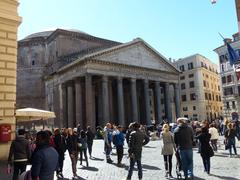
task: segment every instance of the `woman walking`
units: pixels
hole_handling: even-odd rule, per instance
[[[235,137],[237,137],[237,135],[236,131],[233,127],[233,124],[231,123],[229,123],[227,127],[228,128],[225,133],[225,138],[227,148],[228,146],[229,152],[229,157],[232,157],[232,147],[236,156],[237,156],[236,144]]]
[[[164,163],[166,172],[165,177],[173,178],[172,177],[172,158],[174,150],[176,149],[175,146],[172,133],[169,131],[169,127],[168,124],[164,124],[163,127],[163,132],[161,134],[162,140],[163,138],[163,143],[162,152],[161,152],[164,158]]]
[[[78,140],[77,129],[74,129],[74,133],[72,129],[73,128],[68,128],[68,135],[66,140],[67,144],[67,149],[69,153],[72,164],[72,166],[73,178],[77,178],[77,173],[76,175],[77,170],[76,165],[77,167],[78,151],[78,144],[77,146]]]
[[[90,125],[89,127],[88,125],[86,134],[87,138],[87,145],[90,158],[91,160],[92,156],[92,149],[93,141],[95,136],[93,132],[92,131]]]
[[[201,129],[201,133],[196,137],[199,141],[201,145],[200,148],[200,152],[202,159],[204,167],[204,171],[208,173],[209,175],[210,173],[210,156],[211,158],[214,154],[213,150],[209,143],[210,142],[211,134],[210,135],[207,127],[202,127]]]
[[[82,129],[80,132],[80,136],[78,141],[80,153],[80,165],[82,165],[82,156],[84,152],[85,162],[86,160],[86,165],[88,168],[88,164],[87,149],[87,139],[86,134]]]

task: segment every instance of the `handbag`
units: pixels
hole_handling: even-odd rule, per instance
[[[230,147],[227,139],[225,139],[224,142],[225,146],[225,150],[228,150],[229,148]]]
[[[214,152],[211,146],[210,145],[209,152],[209,156],[212,157],[214,156]]]

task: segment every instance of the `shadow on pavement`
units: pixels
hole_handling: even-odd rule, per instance
[[[142,147],[147,148],[155,148],[157,147],[150,146],[146,146],[146,145]]]
[[[228,157],[228,155],[226,154],[216,154],[215,152],[214,156],[221,157]]]
[[[89,167],[83,166],[77,169],[82,169],[92,171],[98,171],[98,168],[94,167],[90,167],[89,165]]]
[[[143,169],[154,170],[162,170],[158,167],[149,165],[143,164],[142,163],[142,167]]]
[[[78,177],[73,179],[75,180],[86,180],[86,179],[79,176],[76,176]],[[64,178],[58,178],[58,180],[72,180],[73,178],[72,179]]]
[[[90,159],[96,161],[104,161],[104,159],[99,158],[95,157],[91,157]]]
[[[210,176],[216,177],[223,180],[238,180],[240,179],[232,177],[226,176],[222,176],[211,174]]]

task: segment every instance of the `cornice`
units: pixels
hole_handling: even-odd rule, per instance
[[[25,41],[25,39],[18,41],[18,46],[33,46],[41,44],[41,45],[45,45],[45,38],[41,37],[34,37],[36,38],[26,39]]]
[[[86,34],[79,32],[72,31],[70,30],[58,29],[54,31],[51,35],[47,37],[47,41],[48,43],[52,41],[52,40],[56,38],[56,36],[61,35],[69,36],[70,37],[74,38],[81,39],[89,41],[101,42],[119,45],[120,44],[122,44],[118,42],[105,39],[92,36],[88,34]]]
[[[22,19],[18,14],[17,11],[17,7],[19,4],[17,0],[0,0],[3,2],[1,3],[6,3],[6,6],[6,7],[10,6],[14,6],[15,7],[10,9],[12,10],[9,10],[3,7],[5,7],[5,6],[1,7],[0,8],[0,16],[3,21],[6,21],[6,24],[11,23],[13,23],[19,25],[21,23]]]

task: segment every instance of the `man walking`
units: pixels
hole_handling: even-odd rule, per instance
[[[192,151],[193,146],[193,142],[194,134],[193,129],[189,126],[186,124],[187,118],[179,118],[177,119],[178,127],[175,129],[174,134],[174,139],[176,146],[180,153],[180,156],[183,168],[185,179],[193,179],[193,149]]]
[[[13,141],[12,142],[9,153],[8,162],[10,164],[12,164],[12,158],[14,157],[13,163],[14,169],[13,176],[13,180],[17,180],[19,175],[25,171],[26,171],[27,162],[30,160],[31,153],[29,141],[25,138],[25,130],[23,129],[19,129],[17,138]]]
[[[128,151],[130,159],[130,166],[128,171],[127,180],[130,180],[132,176],[134,166],[137,161],[138,173],[138,178],[141,180],[143,175],[142,174],[142,167],[141,160],[142,150],[142,146],[146,145],[149,141],[149,137],[145,134],[139,130],[140,126],[140,124],[136,122],[133,125],[133,132],[131,132],[129,139],[129,149]]]
[[[109,123],[108,122],[104,128],[104,140],[105,144],[104,148],[106,156],[106,159],[107,163],[111,163],[113,162],[110,157],[110,154],[112,150],[112,145],[111,147],[112,139],[112,125]]]

